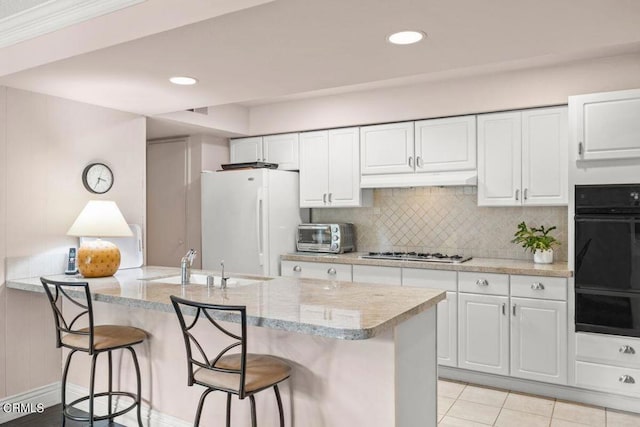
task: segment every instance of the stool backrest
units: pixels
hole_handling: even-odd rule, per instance
[[[239,398],[245,398],[246,348],[246,306],[221,305],[202,303],[171,296],[171,300],[178,317],[183,336],[187,354],[188,382],[189,387],[194,384],[194,369],[198,367],[224,373],[237,374],[239,383]],[[231,344],[226,345],[228,340],[223,344],[214,346],[215,350],[208,355],[204,349],[210,349],[212,343],[215,339],[211,333],[211,329],[199,333],[194,330],[200,319],[206,319],[219,333],[231,338]],[[215,365],[224,356],[231,354],[240,354],[240,369],[222,368]],[[231,330],[222,326],[218,320],[229,320],[240,324],[240,334],[235,333]],[[194,315],[193,320],[187,323],[184,313]],[[233,349],[240,350],[229,353]]]
[[[56,344],[58,348],[62,346],[70,348],[75,348],[62,342],[62,337],[66,334],[88,336],[89,340],[89,354],[93,353],[94,336],[93,332],[94,328],[93,312],[89,287],[87,282],[65,282],[49,280],[41,277],[40,279],[50,303],[53,313],[56,330]],[[64,315],[62,308],[62,304],[65,299],[82,310],[71,319],[72,315]],[[88,322],[88,329],[80,330],[85,327]],[[85,326],[77,325],[78,321]],[[80,319],[87,319],[86,322]]]

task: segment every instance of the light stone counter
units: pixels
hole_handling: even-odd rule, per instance
[[[142,373],[143,422],[145,426],[191,427],[202,387],[186,385],[185,354],[182,335],[169,299],[171,294],[210,303],[247,305],[247,343],[249,352],[270,354],[289,360],[292,367],[291,378],[280,385],[285,416],[285,425],[293,427],[437,427],[437,343],[436,336],[437,302],[444,298],[444,292],[438,290],[289,278],[265,278],[230,275],[235,279],[245,278],[257,281],[228,287],[224,293],[219,287],[209,291],[205,285],[192,284],[185,286],[167,283],[180,272],[177,268],[145,267],[140,269],[122,270],[112,277],[89,280],[97,324],[117,324],[141,327],[148,332],[149,338],[144,345],[136,346]],[[89,357],[74,358],[67,390],[68,401],[87,394],[89,365]],[[261,427],[279,427],[276,403],[272,393],[267,391],[256,396],[257,412]],[[226,417],[226,398],[215,392],[206,402],[201,425],[219,425]],[[116,383],[128,390],[134,388],[132,368],[125,358],[116,357]],[[8,280],[7,287],[30,292],[44,292],[38,278]],[[233,425],[250,425],[248,403],[234,400],[232,411]],[[128,426],[137,425],[135,418],[128,415],[116,421]],[[74,281],[80,278],[59,275],[48,278]],[[63,311],[78,311],[77,307],[63,303]],[[106,384],[101,370],[97,384]]]
[[[555,277],[572,277],[573,273],[568,267],[567,263],[536,264],[531,261],[508,259],[474,258],[463,263],[445,263],[410,261],[388,260],[359,258],[365,253],[352,252],[338,255],[328,254],[302,253],[293,253],[281,255],[281,260],[315,262],[341,264],[349,264],[413,268],[440,270],[510,274]]]
[[[169,296],[175,295],[192,300],[216,304],[243,305],[247,307],[247,323],[251,325],[340,339],[357,340],[370,338],[433,306],[444,298],[445,293],[439,290],[330,281],[310,279],[253,277],[244,275],[232,275],[232,277],[252,279],[256,282],[222,290],[218,287],[209,288],[205,285],[195,284],[186,285],[163,283],[159,278],[174,277],[180,274],[180,269],[163,267],[144,267],[139,269],[121,270],[111,277],[95,279],[85,279],[62,275],[46,276],[51,280],[68,281],[85,280],[89,282],[92,295],[96,301],[167,312],[174,312]],[[38,277],[8,280],[7,287],[27,291],[44,292]],[[207,272],[193,269],[192,274],[202,274]]]

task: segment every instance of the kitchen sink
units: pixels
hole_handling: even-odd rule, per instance
[[[229,278],[227,281],[227,288],[244,286],[259,282],[260,280]],[[181,276],[179,275],[149,280],[151,282],[170,284],[181,284]],[[207,281],[207,275],[192,273],[190,279],[189,285],[206,285]],[[219,288],[221,284],[221,276],[214,276],[214,286]]]

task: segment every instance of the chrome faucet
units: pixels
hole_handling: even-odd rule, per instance
[[[221,289],[226,289],[227,285],[227,281],[229,278],[230,277],[226,277],[224,271],[224,261],[223,259],[220,263],[221,267],[222,267],[221,276]]]
[[[186,254],[186,255],[182,257],[181,262],[181,285],[185,285],[189,284],[190,280],[191,272],[191,267],[194,259],[198,252],[191,248]]]

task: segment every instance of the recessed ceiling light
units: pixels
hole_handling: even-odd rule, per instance
[[[387,39],[390,43],[400,45],[404,45],[416,43],[420,41],[427,36],[423,31],[412,31],[408,30],[394,33],[388,36]]]
[[[195,78],[184,76],[174,76],[169,79],[170,82],[177,85],[193,85],[197,83],[199,81]]]

